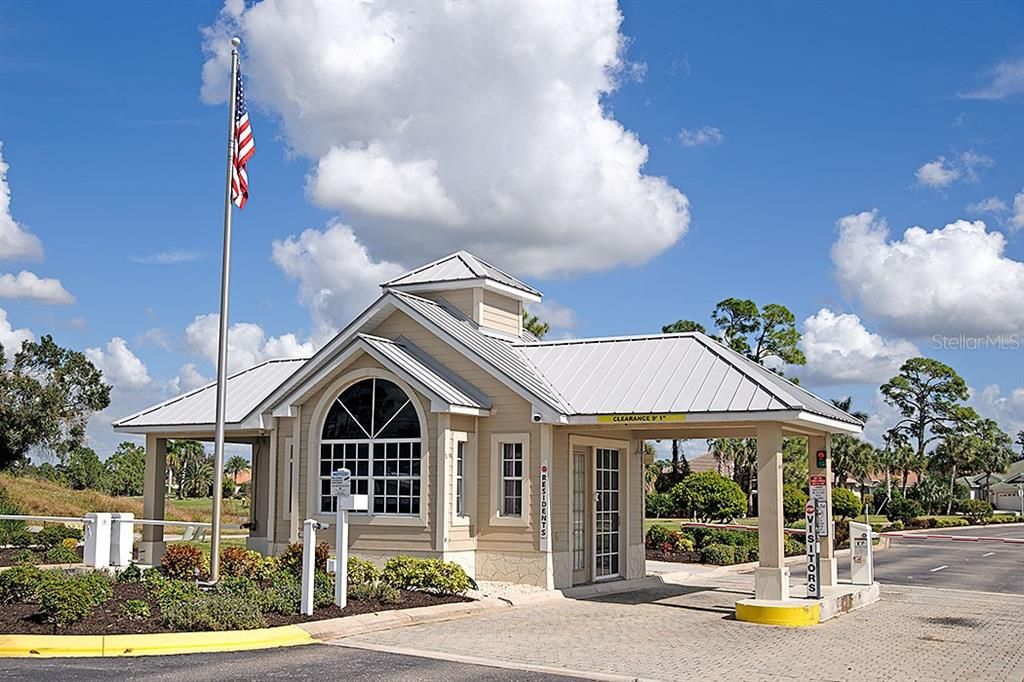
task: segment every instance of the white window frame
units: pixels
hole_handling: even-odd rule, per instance
[[[503,434],[492,434],[490,451],[491,457],[491,525],[529,527],[531,520],[531,486],[532,470],[530,444],[530,433],[505,433]],[[504,444],[521,444],[523,455],[522,499],[521,514],[517,516],[507,516],[503,514],[504,501],[503,470],[503,448]]]
[[[426,527],[431,488],[428,465],[431,451],[428,426],[420,396],[410,385],[392,372],[378,368],[361,368],[350,371],[339,377],[322,392],[308,424],[307,441],[309,448],[304,463],[306,470],[307,517],[330,523],[335,519],[335,514],[319,512],[320,484],[320,449],[323,424],[329,409],[345,389],[361,380],[368,378],[386,379],[398,385],[411,399],[420,421],[421,442],[420,453],[420,491],[421,501],[419,514],[357,513],[348,514],[350,525],[368,525]]]
[[[284,503],[283,518],[290,519],[292,515],[292,504],[294,499],[293,492],[293,462],[294,454],[292,437],[285,437],[283,440],[284,458],[283,456],[284,483],[283,487],[284,495]]]
[[[475,498],[474,492],[476,487],[473,483],[475,479],[474,452],[471,442],[470,434],[465,432],[452,432],[451,473],[451,526],[469,526],[472,520]],[[460,443],[463,447],[463,473],[462,477],[463,489],[463,507],[461,515],[458,510],[458,452]]]

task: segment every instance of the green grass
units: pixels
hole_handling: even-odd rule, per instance
[[[652,525],[659,525],[664,526],[673,530],[679,530],[682,522],[688,521],[691,519],[679,518],[647,518],[644,522],[644,529],[645,533]],[[759,524],[759,517],[748,517],[732,521],[731,524],[753,526],[757,527]],[[870,524],[883,523],[888,523],[887,518],[883,515],[869,515],[868,519]],[[859,522],[863,522],[863,516],[860,516],[855,519],[851,519]],[[797,524],[793,524],[793,527],[801,527],[802,523]]]

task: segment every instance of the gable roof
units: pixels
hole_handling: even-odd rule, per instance
[[[140,428],[206,426],[213,424],[216,404],[216,381],[170,399],[114,422],[113,426],[115,430],[131,432]],[[239,424],[269,395],[300,367],[306,362],[307,358],[269,360],[227,377],[226,424]]]
[[[438,288],[430,285],[443,285],[448,286],[458,283],[483,283],[490,281],[518,291],[522,294],[527,294],[526,298],[540,300],[542,293],[508,273],[465,251],[458,251],[380,284],[384,288],[406,288],[417,289]]]
[[[859,427],[861,422],[838,408],[699,332],[515,344],[569,405],[572,413],[580,415],[635,413],[686,413],[803,411]]]

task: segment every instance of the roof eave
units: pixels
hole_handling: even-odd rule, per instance
[[[411,293],[459,289],[480,288],[528,302],[537,303],[542,302],[542,295],[535,291],[530,291],[502,283],[487,277],[476,277],[478,278],[456,279],[404,284],[400,282],[394,283],[386,283],[381,285],[385,290],[393,289]]]

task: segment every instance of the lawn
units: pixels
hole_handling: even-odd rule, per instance
[[[51,481],[29,477],[14,477],[7,474],[0,474],[0,486],[6,490],[12,502],[24,509],[26,514],[54,516],[80,516],[91,511],[130,512],[141,518],[143,509],[142,497],[114,497],[95,490],[73,490]],[[209,522],[211,518],[212,499],[208,498],[178,500],[169,494],[166,503],[166,518],[175,520]],[[222,519],[226,525],[239,525],[248,519],[248,504],[246,500],[225,499]]]

